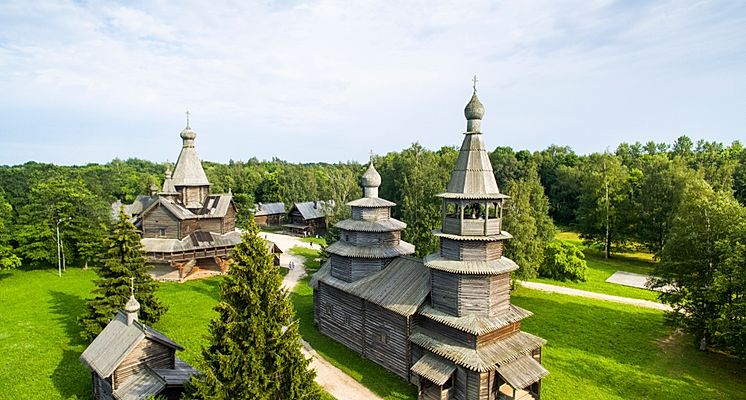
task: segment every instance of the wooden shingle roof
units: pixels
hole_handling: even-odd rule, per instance
[[[208,186],[209,182],[202,166],[200,158],[194,146],[194,137],[183,137],[186,130],[182,132],[183,146],[177,160],[172,176],[173,184],[175,187],[186,186]],[[188,131],[193,134],[193,131]]]
[[[280,202],[274,203],[257,203],[254,209],[254,215],[257,216],[269,215],[278,214],[285,214],[285,207],[284,203]]]
[[[424,262],[427,267],[434,269],[452,273],[479,275],[497,275],[517,270],[520,267],[513,261],[504,256],[497,260],[486,261],[478,260],[453,260],[442,257],[437,253],[433,253],[424,257]]]
[[[131,325],[127,325],[127,316],[120,311],[84,351],[79,360],[103,378],[109,377],[129,353],[145,338],[157,341],[166,346],[179,350],[184,349],[165,335],[150,327],[135,320]]]
[[[326,207],[333,206],[333,202],[317,201],[311,201],[307,202],[295,203],[289,212],[293,212],[293,209],[297,209],[305,220],[308,220],[320,218],[324,218],[326,215]]]
[[[480,317],[473,314],[469,314],[459,317],[438,310],[428,305],[423,306],[418,313],[423,316],[446,325],[475,335],[479,335],[491,332],[533,315],[530,311],[524,309],[510,304],[509,309],[494,317]]]
[[[363,220],[347,219],[336,223],[334,226],[341,229],[350,231],[371,232],[389,232],[402,230],[406,228],[406,223],[399,221],[393,218],[386,219],[369,221],[371,220]]]
[[[528,355],[545,344],[545,340],[525,332],[519,331],[509,337],[494,342],[477,349],[464,346],[446,337],[422,328],[414,328],[410,338],[411,342],[420,346],[463,367],[480,372],[484,372],[496,369],[523,356]]]
[[[423,266],[420,260],[410,257],[397,257],[388,264],[386,268],[369,276],[353,282],[346,282],[331,276],[331,266],[328,261],[317,273],[312,276],[311,285],[317,287],[319,281],[328,285],[366,300],[404,316],[413,315],[424,301],[429,293],[429,270]]]
[[[366,258],[391,258],[400,256],[413,254],[415,251],[415,246],[404,241],[400,241],[398,246],[383,246],[379,245],[369,246],[355,245],[342,241],[337,241],[326,247],[323,251],[345,257]]]
[[[181,239],[149,238],[140,239],[146,252],[168,253],[209,248],[234,246],[241,242],[241,233],[237,231],[229,232],[225,234],[203,231],[196,231]]]
[[[414,373],[440,386],[446,383],[447,381],[452,375],[456,368],[455,364],[447,360],[429,353],[426,353],[409,369]]]
[[[144,400],[150,398],[155,393],[161,392],[166,386],[166,382],[157,374],[152,370],[148,368],[143,368],[125,381],[113,392],[114,398],[120,400]]]
[[[497,368],[497,372],[514,388],[523,389],[538,381],[550,373],[538,362],[529,355],[518,358],[515,360]]]

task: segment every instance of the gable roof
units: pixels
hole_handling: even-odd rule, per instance
[[[331,274],[331,266],[328,261],[317,273],[312,276],[311,285],[317,287],[319,281],[336,288],[359,297],[404,316],[413,315],[424,301],[429,293],[430,272],[422,263],[422,261],[411,257],[397,257],[390,262],[385,269],[366,277],[351,283],[335,278]]]
[[[144,339],[151,339],[176,350],[184,350],[181,346],[162,333],[138,321],[134,321],[131,325],[127,325],[127,316],[120,310],[111,321],[84,351],[80,357],[80,361],[86,365],[100,376],[104,378],[109,377],[129,353]]]
[[[254,209],[254,215],[257,216],[269,215],[278,214],[285,214],[285,207],[284,203],[280,202],[274,203],[257,203]]]
[[[232,194],[216,194],[214,195],[209,195],[205,201],[203,208],[200,212],[199,216],[204,217],[224,217],[232,206],[235,212],[235,205],[232,200]]]
[[[309,202],[294,203],[289,212],[292,213],[294,209],[297,209],[305,220],[315,219],[320,218],[324,218],[326,215],[326,206],[333,206],[334,202],[330,201],[311,201]]]

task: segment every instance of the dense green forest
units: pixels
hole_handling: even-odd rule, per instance
[[[521,265],[518,278],[531,278],[539,273],[548,251],[554,260],[563,246],[551,245],[558,227],[577,230],[588,244],[606,252],[608,256],[631,249],[649,251],[656,256],[656,285],[674,284],[682,289],[662,298],[687,315],[672,321],[694,333],[701,347],[716,346],[737,354],[746,355],[746,172],[746,152],[738,141],[728,146],[715,142],[699,141],[695,142],[684,135],[671,144],[649,142],[619,145],[614,151],[579,156],[569,147],[554,146],[535,152],[498,147],[489,154],[500,189],[511,197],[505,208],[504,226],[515,238],[506,243],[505,253]],[[127,202],[161,184],[168,165],[135,159],[82,166],[60,166],[32,162],[15,166],[0,166],[0,268],[57,264],[56,227],[60,227],[65,262],[77,265],[95,264],[112,217],[111,203],[117,199]],[[214,193],[232,191],[239,210],[239,223],[246,220],[254,203],[280,201],[287,203],[320,199],[333,200],[336,207],[329,215],[330,223],[350,215],[345,203],[362,195],[358,180],[365,166],[354,163],[295,164],[276,159],[265,161],[253,159],[224,163],[203,162]],[[372,157],[383,179],[379,195],[397,203],[393,216],[409,224],[402,238],[416,245],[418,256],[437,250],[437,241],[430,231],[440,225],[440,200],[433,196],[445,188],[459,150],[447,146],[433,152],[415,143],[405,150]]]

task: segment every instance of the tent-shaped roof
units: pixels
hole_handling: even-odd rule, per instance
[[[194,140],[197,134],[188,127],[180,134],[183,140],[183,145],[175,166],[172,177],[174,187],[185,186],[208,186],[209,182],[202,166],[200,158],[194,146]]]
[[[84,351],[80,357],[81,361],[103,378],[109,377],[129,353],[144,339],[150,339],[177,350],[184,349],[165,335],[154,329],[138,321],[128,325],[126,315],[120,311]]]

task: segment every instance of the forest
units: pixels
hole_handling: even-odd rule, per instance
[[[535,152],[498,147],[489,153],[500,190],[511,197],[504,209],[504,229],[515,237],[506,243],[505,253],[521,266],[515,277],[522,280],[540,275],[556,279],[583,279],[582,259],[553,238],[559,230],[577,230],[587,245],[604,252],[607,258],[626,251],[644,251],[655,255],[655,286],[673,285],[677,290],[661,293],[661,301],[672,305],[677,312],[670,313],[670,322],[692,333],[700,349],[718,349],[746,359],[746,152],[739,142],[726,145],[681,136],[673,143],[622,143],[613,151],[581,155],[568,147],[554,146]],[[138,159],[114,160],[104,165],[62,166],[34,162],[13,166],[0,166],[0,269],[57,266],[57,230],[59,226],[64,263],[81,267],[96,266],[107,227],[112,223],[112,203],[117,200],[127,203],[161,185],[166,169],[173,166]],[[291,163],[277,159],[262,161],[253,159],[225,163],[202,162],[214,193],[232,192],[239,211],[239,221],[247,221],[254,203],[282,201],[287,205],[300,201],[332,200],[336,207],[328,213],[329,224],[347,217],[350,209],[343,204],[362,195],[358,179],[366,167],[358,163]],[[434,195],[444,190],[459,150],[453,146],[431,151],[416,143],[404,150],[371,157],[383,179],[380,196],[397,203],[393,216],[409,224],[401,238],[416,245],[418,257],[437,250],[438,243],[431,231],[440,226],[441,203]]]

